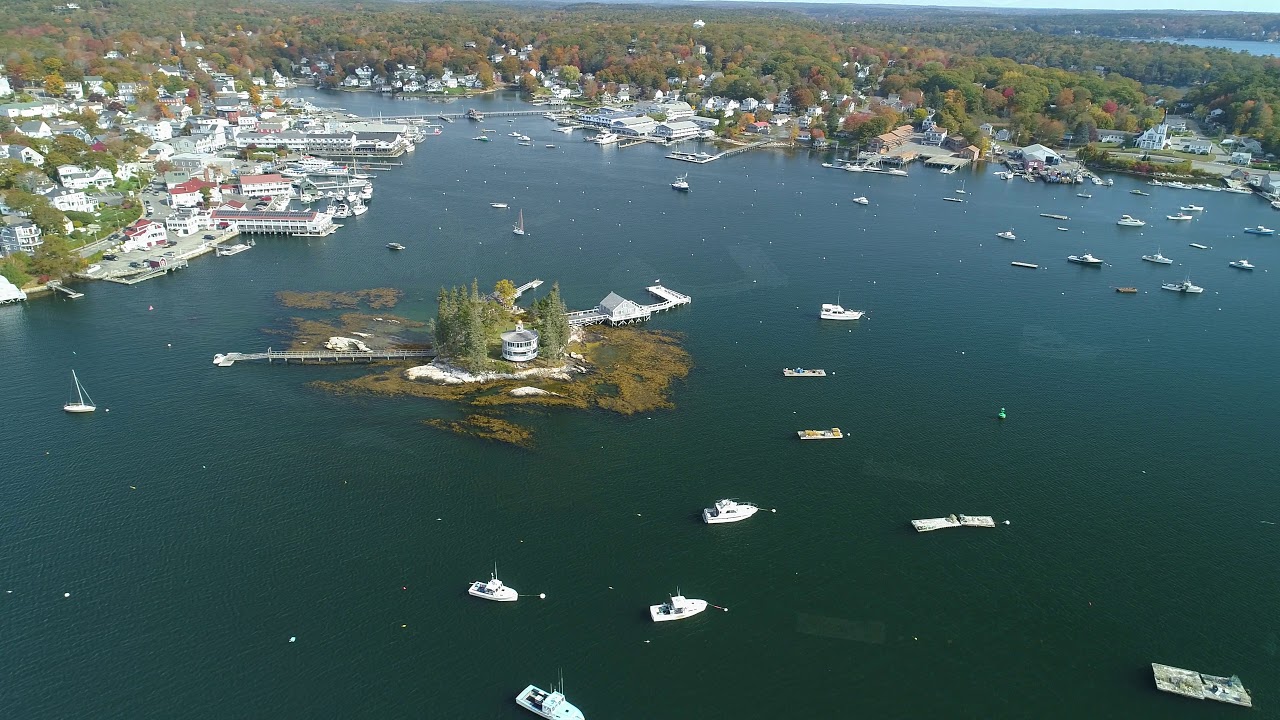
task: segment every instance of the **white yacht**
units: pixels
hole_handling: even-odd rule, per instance
[[[1168,220],[1179,221],[1187,221],[1192,220],[1194,216],[1183,212],[1179,212],[1178,214],[1166,216]]]
[[[69,397],[68,401],[63,408],[65,412],[74,414],[95,412],[96,408],[92,400],[79,382],[74,369],[72,373],[73,378],[72,393],[75,397]]]
[[[1150,255],[1143,255],[1142,260],[1158,264],[1172,264],[1172,260],[1162,255],[1159,249],[1156,254]]]
[[[352,215],[357,216],[365,214],[368,210],[368,206],[366,205],[357,197],[352,203],[350,209]]]
[[[1243,229],[1243,232],[1251,234],[1264,235],[1273,235],[1275,230],[1259,225],[1255,227]]]
[[[864,196],[859,196],[851,199],[851,202],[862,205],[869,205],[869,200]]]
[[[1127,215],[1122,215],[1116,224],[1121,226],[1136,227],[1140,227],[1145,226],[1146,223],[1131,216],[1126,214]]]
[[[853,163],[849,163],[843,166],[844,171],[855,172],[866,172],[867,168],[861,165]]]
[[[848,310],[839,305],[839,298],[837,304],[822,304],[820,314],[820,319],[841,320],[858,320],[865,314],[863,311],[853,310]]]
[[[997,237],[1008,240],[1017,240],[1016,236],[1012,230],[1006,230],[1008,231],[1003,231],[996,234]]]
[[[1256,267],[1246,259],[1243,259],[1235,261],[1230,261],[1229,266],[1239,269],[1246,270],[1252,270]]]
[[[1192,204],[1188,204],[1190,205],[1181,206],[1180,209],[1183,212],[1200,212],[1204,211],[1205,207]]]
[[[940,174],[954,174],[957,170],[953,167],[945,167],[940,170]]]
[[[690,192],[690,186],[687,180],[688,175],[686,174],[677,177],[675,181],[671,183],[671,187],[675,190],[682,192]]]
[[[596,144],[604,145],[617,143],[619,138],[616,134],[605,131],[597,134],[591,141]]]
[[[1093,266],[1101,266],[1104,262],[1088,253],[1084,253],[1083,255],[1071,255],[1067,257],[1067,261],[1074,263]]]
[[[351,209],[346,203],[340,202],[333,206],[331,214],[333,218],[347,218],[351,216]]]
[[[1083,198],[1087,199],[1092,198],[1092,194],[1088,193],[1085,193],[1081,192],[1083,193],[1077,193],[1077,197]]]
[[[515,697],[517,704],[539,716],[551,720],[585,720],[583,713],[575,706],[567,700],[563,693],[554,689],[550,691],[543,690],[531,684]]]
[[[1184,293],[1198,294],[1203,292],[1203,288],[1192,284],[1189,278],[1179,283],[1166,283],[1161,285],[1162,289]]]
[[[504,209],[508,208],[508,203],[502,202],[490,202],[490,207],[498,209]]]
[[[489,582],[481,581],[474,581],[468,588],[468,594],[480,598],[502,602],[514,602],[518,600],[518,592],[513,588],[504,585],[496,576],[496,563]]]
[[[747,519],[758,512],[759,508],[751,503],[739,503],[730,499],[720,499],[712,508],[704,508],[702,515],[705,523],[710,524],[731,523]]]
[[[662,622],[689,618],[705,610],[708,603],[704,600],[687,598],[681,595],[677,594],[670,597],[668,602],[657,605],[650,606],[650,612],[653,622]]]

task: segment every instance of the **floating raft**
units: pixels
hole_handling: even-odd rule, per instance
[[[801,440],[843,439],[844,435],[839,428],[833,428],[829,430],[802,430],[796,432]]]
[[[995,528],[995,522],[992,516],[972,516],[951,514],[944,518],[921,519],[911,521],[912,526],[919,532],[928,532],[940,529],[955,527],[984,527]]]
[[[1010,263],[1012,266],[1019,267],[1034,269],[1038,269],[1038,265],[1024,262],[1015,261]]]
[[[1133,294],[1138,292],[1138,289],[1135,287],[1116,287],[1115,290],[1117,293],[1128,294]]]
[[[1042,217],[1059,220],[1070,220],[1070,217],[1065,215],[1059,214],[1045,213],[1041,213],[1040,216]]]
[[[1252,706],[1251,697],[1239,678],[1234,675],[1228,678],[1202,674],[1198,672],[1155,663],[1151,663],[1156,685],[1159,690],[1202,700],[1207,699],[1248,707]]]
[[[783,373],[784,377],[824,377],[828,374],[823,369],[783,368]]]

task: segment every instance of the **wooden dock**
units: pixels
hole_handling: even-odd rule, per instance
[[[50,281],[44,286],[49,290],[63,293],[71,299],[77,299],[85,296],[84,294],[73,290],[64,286],[58,281]]]
[[[742,146],[729,149],[714,155],[709,155],[705,153],[691,153],[676,151],[667,155],[667,159],[672,159],[700,164],[708,163],[723,158],[746,152],[752,150],[771,146],[776,147],[787,147],[787,144],[770,139],[766,139]]]
[[[318,364],[369,362],[384,360],[398,360],[424,358],[435,358],[438,353],[434,350],[388,350],[368,352],[300,351],[274,351],[269,347],[265,353],[221,353],[214,356],[213,364],[222,367],[228,367],[239,361],[266,360],[270,363],[279,362],[287,363],[292,362],[306,363],[308,360]]]

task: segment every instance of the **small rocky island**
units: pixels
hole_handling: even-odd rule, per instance
[[[515,285],[503,279],[490,294],[481,294],[477,284],[439,291],[437,317],[425,326],[439,355],[431,364],[407,367],[401,363],[361,377],[339,381],[318,381],[312,386],[336,393],[419,397],[447,401],[461,407],[466,414],[459,419],[424,419],[425,424],[454,432],[528,447],[533,441],[532,431],[519,420],[550,408],[600,409],[627,415],[672,406],[669,397],[674,381],[686,376],[693,365],[677,334],[630,327],[571,327],[558,285],[524,309],[516,305]],[[376,331],[396,327],[407,331],[423,325],[397,317],[344,313],[336,325],[315,320],[294,319],[295,329],[311,343],[351,332],[376,341]],[[299,306],[316,307],[337,297],[331,307],[351,307],[360,300],[385,309],[397,299],[383,290],[291,299]],[[375,333],[359,332],[361,326]]]

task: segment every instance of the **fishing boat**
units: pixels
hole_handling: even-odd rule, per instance
[[[1181,206],[1180,209],[1183,212],[1200,212],[1204,211],[1205,207],[1192,204],[1188,204],[1190,205]]]
[[[1090,266],[1101,266],[1103,261],[1093,256],[1089,253],[1085,253],[1081,255],[1071,255],[1066,258],[1070,262]]]
[[[851,199],[851,202],[862,205],[868,205],[869,203],[868,199],[864,196],[860,196]]]
[[[1141,227],[1146,225],[1145,221],[1140,220],[1126,214],[1121,216],[1122,217],[1115,223],[1120,226],[1133,227]]]
[[[784,368],[783,373],[784,377],[824,377],[828,374],[822,369],[807,369],[796,367],[798,368]]]
[[[502,202],[492,202],[490,204],[491,208],[504,209],[508,208],[508,203]]]
[[[839,295],[837,304],[822,304],[820,314],[820,319],[841,320],[858,320],[865,314],[863,311],[849,310],[842,307],[839,303]]]
[[[1135,287],[1116,287],[1115,290],[1117,293],[1128,294],[1136,294],[1139,290]]]
[[[1177,221],[1187,221],[1192,220],[1194,216],[1181,212],[1177,213],[1179,214],[1169,215],[1166,216],[1168,220]]]
[[[708,603],[704,600],[687,598],[679,594],[671,596],[669,601],[661,604],[655,605],[649,607],[651,617],[654,623],[686,619],[702,612],[707,608]]]
[[[497,567],[495,563],[494,571],[489,582],[475,581],[469,585],[467,594],[484,599],[501,602],[514,602],[518,600],[518,592],[513,588],[504,585],[496,576]]]
[[[1142,260],[1158,264],[1172,264],[1172,260],[1162,255],[1158,248],[1157,253],[1152,255],[1143,255]]]
[[[721,499],[715,503],[713,507],[703,509],[702,516],[706,524],[713,524],[732,523],[747,519],[759,511],[759,507],[749,503],[739,503],[730,499]]]
[[[1132,189],[1134,190],[1130,190],[1130,194],[1133,194],[1143,196],[1149,196],[1150,193],[1136,189]]]
[[[519,212],[518,222],[513,227],[513,234],[520,236],[526,235],[523,219],[522,208]]]
[[[405,250],[405,245],[395,242],[391,242],[386,244],[386,248],[395,251]]]
[[[68,401],[63,408],[65,412],[74,414],[95,412],[96,406],[79,381],[75,371],[72,371],[73,382]]]
[[[1246,259],[1243,259],[1229,262],[1229,266],[1232,267],[1243,270],[1252,270],[1256,267]]]
[[[1006,230],[1008,231],[1003,231],[996,234],[997,237],[1008,240],[1017,240],[1016,236],[1012,230]]]
[[[489,136],[485,134],[481,134],[472,138],[473,140],[485,142],[489,142],[490,140]]]
[[[558,147],[554,144],[549,143],[544,145],[545,148],[549,149],[553,149]]]
[[[682,192],[690,192],[690,186],[687,180],[687,173],[677,177],[670,185],[673,189]]]
[[[368,206],[364,204],[362,200],[357,197],[352,200],[350,208],[352,215],[357,216],[365,214],[368,210]]]
[[[1187,277],[1183,282],[1177,283],[1166,283],[1161,285],[1162,289],[1178,292],[1192,294],[1198,294],[1203,292],[1203,288],[1195,285]]]
[[[1274,234],[1274,230],[1260,225],[1250,228],[1246,228],[1242,231],[1249,234],[1264,235],[1268,236]]]
[[[516,702],[519,706],[549,720],[585,720],[583,713],[575,706],[567,700],[563,693],[563,680],[559,691],[554,688],[550,691],[543,690],[534,685],[529,685],[517,695]]]
[[[1069,228],[1060,226],[1059,225],[1056,229],[1059,231],[1061,231],[1065,232],[1069,231]]]
[[[1077,193],[1077,197],[1084,198],[1089,199],[1087,198],[1092,198],[1092,194],[1088,193]]]
[[[796,432],[801,440],[843,439],[844,435],[839,428],[832,428],[829,430],[800,430]]]

